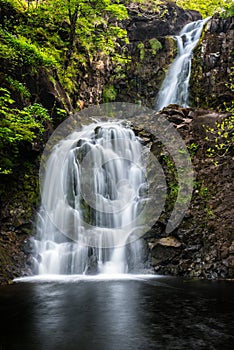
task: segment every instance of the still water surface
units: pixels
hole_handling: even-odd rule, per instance
[[[116,279],[71,277],[57,280],[50,279],[39,281],[35,279],[25,282],[19,281],[12,285],[0,288],[0,315],[1,319],[0,334],[0,350],[35,350],[118,350],[177,349],[181,350],[204,349],[233,349],[234,339],[234,322],[233,318],[234,302],[234,283],[226,281],[213,282],[209,281],[190,281],[176,278],[160,277],[130,277]]]

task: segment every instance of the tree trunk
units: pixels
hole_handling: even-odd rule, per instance
[[[70,8],[69,9],[70,28],[69,38],[69,42],[68,51],[67,51],[65,60],[64,64],[64,68],[67,69],[68,65],[69,66],[71,58],[73,53],[75,37],[76,33],[76,27],[78,16],[78,4],[75,8],[74,12],[72,14]]]

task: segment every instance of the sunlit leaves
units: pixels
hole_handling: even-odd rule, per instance
[[[13,106],[15,101],[11,98],[10,92],[4,88],[0,88],[0,164],[0,174],[7,174],[11,173],[14,163],[14,158],[18,156],[20,146],[22,142],[32,142],[43,134],[47,122],[51,120],[47,110],[40,105],[36,103],[21,110]]]
[[[187,9],[195,10],[199,11],[202,15],[204,17],[212,16],[213,15],[218,12],[219,13],[223,13],[229,9],[233,3],[233,0],[200,0],[196,1],[192,0],[175,0],[176,4],[181,7]]]
[[[36,66],[38,65],[51,66],[56,64],[56,61],[51,56],[34,44],[32,44],[29,39],[28,41],[25,37],[13,35],[5,31],[0,28],[0,58],[6,59],[10,59],[15,62],[19,65],[29,65]]]
[[[234,147],[234,103],[232,100],[232,106],[226,106],[226,111],[229,115],[220,119],[216,122],[214,127],[205,127],[206,133],[205,140],[209,142],[211,146],[207,150],[208,157],[212,158],[214,164],[218,166],[218,161],[214,158],[222,157],[232,152]],[[234,67],[232,67],[231,70],[229,81],[226,85],[229,90],[233,92],[234,90],[233,78],[234,76]]]

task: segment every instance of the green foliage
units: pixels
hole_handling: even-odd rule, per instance
[[[165,8],[160,15],[160,18],[163,19],[166,15],[168,12],[168,8]]]
[[[161,42],[160,42],[155,38],[153,38],[149,40],[149,43],[151,47],[152,53],[154,55],[156,55],[159,50],[162,49],[162,45]]]
[[[234,2],[233,0],[229,2],[227,2],[227,3],[224,7],[224,12],[222,14],[223,17],[230,17],[234,16]]]
[[[65,55],[64,59],[68,59],[70,64],[71,57],[69,55],[73,54],[74,48],[77,45],[92,58],[98,50],[108,53],[113,52],[113,48],[116,47],[118,39],[127,40],[127,32],[115,24],[117,19],[122,20],[127,18],[127,9],[117,1],[114,3],[110,0],[100,0],[91,2],[86,0],[75,0],[65,1],[49,0],[39,2],[37,7],[29,8],[29,14],[34,26],[42,28],[47,30],[41,30],[44,44],[49,46],[52,40],[52,45],[58,43],[61,48],[61,40],[59,36],[64,38],[64,47]]]
[[[163,155],[162,160],[165,167],[165,172],[167,176],[168,187],[168,191],[167,198],[170,204],[174,202],[175,202],[176,199],[178,195],[179,190],[178,179],[178,175],[175,163],[173,161],[170,156],[166,155]]]
[[[55,59],[49,55],[46,51],[41,49],[34,44],[32,44],[29,40],[22,36],[17,36],[13,35],[6,31],[0,28],[0,59],[7,59],[13,64],[19,66],[23,66],[27,65],[34,66],[52,66],[56,65]]]
[[[0,36],[0,49],[1,79],[2,87],[0,91],[0,114],[1,118],[0,125],[0,149],[1,166],[0,173],[6,174],[11,173],[15,163],[19,160],[18,155],[26,143],[37,142],[42,136],[49,118],[48,112],[40,105],[32,102],[35,98],[36,92],[30,95],[29,86],[25,84],[27,74],[31,74],[36,77],[37,69],[42,67],[44,71],[53,72],[53,77],[57,74],[66,91],[73,97],[77,91],[77,75],[86,73],[93,63],[108,56],[117,66],[121,66],[125,63],[127,58],[120,53],[128,41],[127,32],[119,26],[118,22],[128,17],[127,9],[120,1],[104,0],[89,1],[85,0],[67,0],[63,1],[51,0],[38,0],[34,1],[16,0],[0,0],[1,15]],[[104,92],[105,99],[113,101],[117,95],[111,83]],[[54,108],[58,120],[63,120],[66,115],[66,111]],[[15,96],[19,96],[24,108],[17,108],[12,96],[18,101]]]
[[[51,120],[46,109],[39,104],[34,104],[30,106],[26,107],[21,110],[13,107],[14,101],[11,97],[10,92],[4,88],[0,88],[0,165],[0,174],[7,174],[11,173],[17,159],[21,145],[26,142],[32,142],[36,139],[42,137],[44,131],[46,126],[47,122]]]
[[[203,202],[204,203],[210,199],[211,195],[211,188],[210,190],[206,184],[205,184],[204,180],[195,180],[193,184],[194,194],[195,194],[202,198]]]
[[[125,20],[128,16],[126,7],[118,1],[106,0],[97,0],[93,1],[83,0],[67,0],[63,1],[51,0],[28,1],[20,0],[0,0],[0,6],[8,9],[7,15],[4,16],[3,27],[0,32],[0,59],[5,67],[9,65],[13,67],[32,66],[36,68],[40,66],[52,68],[56,68],[61,81],[68,93],[73,94],[77,89],[75,76],[81,71],[94,61],[99,60],[100,57],[109,56],[112,61],[118,63],[122,60],[122,64],[126,58],[124,54],[120,53],[120,46],[122,53],[124,45],[128,44],[127,31],[118,25],[118,21]],[[16,12],[12,18],[8,18],[8,13]],[[17,23],[13,23],[16,16],[17,16]]]
[[[233,7],[233,0],[205,0],[199,0],[195,2],[194,0],[175,0],[176,4],[181,7],[185,9],[187,9],[196,10],[200,12],[204,18],[210,16],[214,15],[216,13],[222,13],[227,10],[230,7],[231,3]]]
[[[23,83],[19,82],[19,81],[14,79],[9,76],[6,76],[5,78],[5,82],[9,84],[9,85],[13,91],[16,91],[21,95],[26,98],[30,97],[31,95],[30,93]]]
[[[143,61],[145,56],[145,47],[143,42],[139,42],[137,46],[138,50],[139,48],[140,61]]]
[[[211,142],[210,146],[207,150],[207,155],[212,158],[215,165],[220,164],[214,158],[223,157],[233,151],[234,143],[234,101],[232,101],[232,106],[226,106],[226,112],[230,113],[230,115],[221,119],[215,123],[215,128],[209,127],[205,127],[206,133],[207,133],[206,140]],[[234,92],[234,85],[233,81],[234,73],[234,67],[232,67],[230,77],[230,81],[227,85],[227,88],[232,92]]]
[[[233,150],[234,142],[234,114],[233,114],[229,116],[221,119],[221,121],[217,121],[214,128],[210,127],[205,127],[207,135],[206,140],[211,142],[211,146],[207,149],[207,155],[215,160],[213,160],[213,161],[215,165],[218,165],[218,161],[214,159],[219,157],[223,157]]]
[[[187,147],[191,156],[194,156],[196,153],[199,147],[199,145],[193,142]]]
[[[110,86],[105,86],[103,92],[103,98],[104,102],[108,102],[115,101],[117,93],[113,85],[108,85]]]
[[[57,123],[61,122],[65,120],[67,116],[67,114],[66,110],[60,108],[56,108],[56,117]]]

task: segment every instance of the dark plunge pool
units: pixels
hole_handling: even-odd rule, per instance
[[[129,279],[117,278],[112,279],[72,277],[56,279],[20,281],[12,285],[0,288],[0,315],[1,319],[0,334],[0,350],[7,350],[15,349],[32,350],[36,349],[73,350],[95,349],[99,350],[150,349],[205,349],[233,349],[234,339],[234,319],[233,315],[234,305],[234,283],[226,281],[195,281],[164,277],[139,277],[129,276]]]

